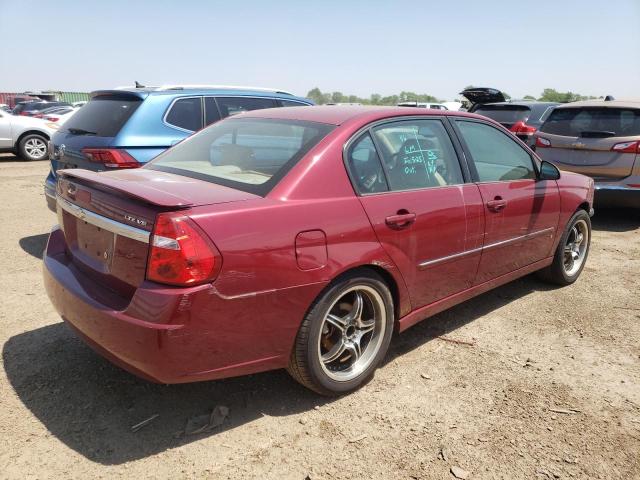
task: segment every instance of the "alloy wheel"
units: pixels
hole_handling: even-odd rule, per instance
[[[47,145],[44,140],[38,137],[32,137],[27,140],[24,145],[24,150],[31,159],[38,160],[45,156],[47,152]]]
[[[585,259],[589,241],[589,230],[587,224],[584,220],[578,220],[572,227],[567,238],[564,248],[564,253],[563,262],[565,273],[569,276],[574,276],[580,269]]]
[[[374,288],[364,285],[358,285],[344,291],[328,310],[321,327],[321,332],[318,345],[318,352],[321,367],[330,378],[337,381],[349,381],[356,377],[366,370],[376,357],[384,337],[386,326],[386,308],[382,297]]]

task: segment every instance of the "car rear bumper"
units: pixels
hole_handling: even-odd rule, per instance
[[[623,207],[640,208],[640,188],[633,188],[625,185],[608,183],[603,183],[595,182],[595,188],[594,205],[601,207],[605,206],[618,207]]]
[[[51,233],[44,254],[43,276],[45,288],[53,305],[62,318],[95,351],[122,368],[145,379],[160,383],[181,383],[224,378],[286,367],[297,331],[308,306],[324,287],[324,283],[232,296],[224,296],[211,284],[185,288],[167,287],[144,281],[131,297],[124,299],[97,284],[79,270],[65,253],[64,233],[57,226]]]

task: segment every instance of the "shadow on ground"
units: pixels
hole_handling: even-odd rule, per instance
[[[148,383],[121,370],[95,354],[87,347],[63,324],[59,323],[17,335],[9,339],[3,349],[4,366],[11,384],[24,405],[40,420],[49,431],[68,446],[93,461],[107,465],[118,464],[152,455],[221,431],[238,427],[264,415],[285,416],[310,410],[331,400],[314,394],[296,383],[283,370],[219,381],[167,386]],[[551,288],[532,277],[526,277],[442,313],[394,338],[389,354],[388,361],[423,345],[440,335],[448,333],[501,306],[535,291]],[[192,436],[180,435],[188,419],[211,412],[216,405],[226,405],[231,411],[225,424],[213,432]],[[161,416],[135,434],[131,427],[155,414]]]
[[[37,258],[42,259],[44,251],[49,235],[48,233],[44,234],[39,234],[21,238],[18,242],[23,251]]]
[[[622,208],[596,208],[594,216],[592,218],[592,225],[593,229],[598,231],[621,232],[634,230],[640,228],[640,209]]]

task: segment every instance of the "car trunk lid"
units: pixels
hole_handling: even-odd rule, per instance
[[[139,285],[145,280],[149,243],[157,215],[162,212],[184,210],[186,215],[191,206],[251,200],[255,195],[211,183],[167,173],[141,169],[98,173],[76,169],[59,171],[57,190],[57,212],[60,226],[64,233],[66,241],[66,253],[71,262],[98,285],[109,289],[125,298],[131,297]],[[170,184],[172,193],[166,193]]]
[[[471,87],[460,92],[461,95],[470,101],[472,105],[477,105],[481,104],[505,102],[506,98],[501,91],[493,88],[479,87]]]

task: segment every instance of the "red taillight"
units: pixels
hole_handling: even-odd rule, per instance
[[[630,142],[625,142],[619,143],[614,145],[611,150],[621,153],[640,153],[640,141],[632,141]]]
[[[151,239],[151,246],[148,259],[147,279],[159,283],[182,286],[199,284],[213,281],[221,266],[221,257],[219,252],[203,231],[191,220],[187,217],[176,213],[162,213],[157,216]]]
[[[548,139],[541,137],[537,137],[535,143],[536,147],[541,148],[546,148],[551,147],[551,143]]]
[[[35,118],[43,118],[43,114],[41,113],[37,113],[32,116]]]
[[[510,129],[513,133],[523,135],[531,135],[536,132],[537,128],[529,125],[522,121],[518,121],[512,125],[511,129]]]
[[[59,117],[44,116],[43,119],[52,122],[57,122],[59,119]]]
[[[116,149],[107,149],[85,148],[82,151],[90,161],[104,164],[106,167],[113,168],[137,168],[141,166],[135,159],[124,150]]]

